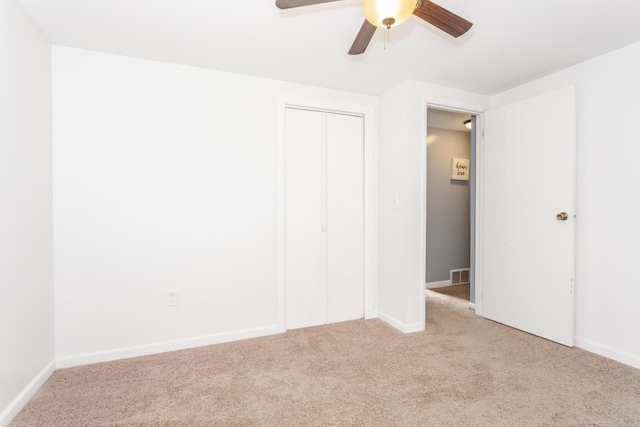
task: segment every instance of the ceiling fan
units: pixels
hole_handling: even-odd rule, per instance
[[[400,24],[413,14],[456,38],[466,33],[472,27],[472,23],[440,6],[428,0],[362,0],[362,7],[366,18],[348,53],[352,55],[358,55],[364,53],[378,26],[389,29]],[[281,9],[287,9],[343,0],[276,0],[276,6]]]

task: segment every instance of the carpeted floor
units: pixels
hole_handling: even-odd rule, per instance
[[[570,349],[475,316],[460,290],[443,289],[438,292],[427,291],[427,332],[403,335],[379,320],[356,321],[292,331],[279,335],[195,349],[56,371],[11,426],[328,426],[640,426],[640,371],[577,349]]]

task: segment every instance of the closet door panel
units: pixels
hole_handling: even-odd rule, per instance
[[[292,109],[286,109],[285,127],[286,155],[285,163],[286,177],[285,211],[286,255],[286,301],[287,329],[291,329],[319,325],[327,323],[326,309],[327,305],[326,293],[327,267],[326,234],[323,229],[326,225],[326,114],[322,113]]]
[[[364,209],[364,178],[363,161],[364,123],[361,117],[333,114],[327,114],[327,199],[326,203],[327,215],[327,323],[331,323],[362,318],[364,310],[364,223],[363,219]]]

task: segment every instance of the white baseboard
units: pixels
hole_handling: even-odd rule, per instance
[[[584,339],[579,337],[575,337],[575,346],[579,348],[599,355],[619,362],[636,368],[640,369],[640,357],[637,355],[631,354],[593,341],[588,339]]]
[[[415,322],[417,323],[408,324],[404,326],[404,333],[411,333],[420,332],[425,330],[425,323],[423,322]]]
[[[429,282],[425,284],[425,288],[428,289],[434,289],[449,286],[451,286],[451,281],[449,280],[445,280],[443,281],[433,282]]]
[[[469,302],[469,308],[470,310],[474,310],[475,312],[475,303]]]
[[[390,316],[380,312],[378,312],[378,319],[382,320],[400,331],[404,333],[410,333],[424,331],[425,327],[424,323],[420,322],[415,323],[411,324],[405,324]]]
[[[80,355],[63,357],[56,359],[56,368],[59,369],[136,357],[186,349],[228,342],[277,334],[277,325],[267,327],[244,330],[185,339],[132,347]]]
[[[52,374],[55,370],[55,361],[51,361],[46,367],[35,376],[32,380],[9,405],[0,415],[0,427],[6,427],[33,397],[40,388]]]

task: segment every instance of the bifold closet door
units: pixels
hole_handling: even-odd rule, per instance
[[[364,310],[363,149],[363,119],[359,117],[305,110],[286,109],[285,204],[285,265],[287,330],[362,318]]]
[[[286,149],[285,168],[286,177],[285,228],[286,307],[287,329],[292,329],[327,324],[326,308],[327,304],[326,282],[327,278],[326,223],[326,114],[304,110],[286,109],[285,136]]]
[[[363,318],[364,312],[364,189],[363,147],[364,135],[362,117],[334,114],[327,114],[327,323],[332,323]]]

